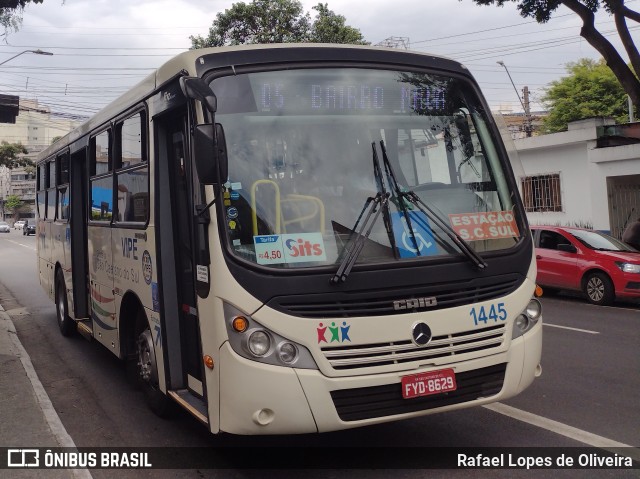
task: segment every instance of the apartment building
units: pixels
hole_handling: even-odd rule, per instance
[[[0,123],[0,141],[23,144],[30,153],[26,156],[34,158],[41,151],[50,145],[55,138],[63,136],[81,123],[85,119],[72,116],[67,116],[51,112],[50,108],[41,104],[36,100],[20,99],[19,112],[15,123]],[[0,166],[0,219],[11,224],[18,217],[25,219],[35,217],[35,172],[28,168],[19,168],[11,170]],[[17,214],[4,209],[5,199],[11,195],[15,195],[21,198],[24,204]]]

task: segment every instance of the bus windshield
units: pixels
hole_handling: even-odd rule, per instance
[[[230,176],[222,189],[225,228],[229,246],[235,256],[259,265],[277,268],[305,268],[340,264],[354,236],[366,238],[356,264],[416,261],[437,257],[462,255],[447,230],[454,232],[478,253],[510,248],[520,239],[517,214],[495,140],[488,127],[490,121],[473,88],[464,79],[432,73],[354,68],[304,68],[246,73],[215,78],[210,84],[219,101],[215,120],[225,128]],[[430,210],[425,211],[403,195],[410,192]],[[374,219],[362,230],[369,212]],[[388,201],[376,202],[386,193]]]

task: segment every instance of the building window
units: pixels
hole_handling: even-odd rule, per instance
[[[562,211],[562,205],[560,183],[560,173],[554,173],[525,177],[522,181],[522,189],[524,206],[527,212],[557,212]]]

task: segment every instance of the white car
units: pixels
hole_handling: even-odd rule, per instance
[[[5,222],[0,222],[0,232],[7,233],[11,232],[10,231],[10,228],[8,224]]]
[[[25,221],[23,220],[19,220],[15,222],[13,227],[15,228],[13,229],[22,229],[25,223]]]

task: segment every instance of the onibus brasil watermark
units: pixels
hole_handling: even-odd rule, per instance
[[[147,452],[115,452],[111,451],[93,452],[65,451],[54,451],[47,449],[42,454],[40,449],[7,449],[7,467],[12,468],[149,468],[153,467]]]

